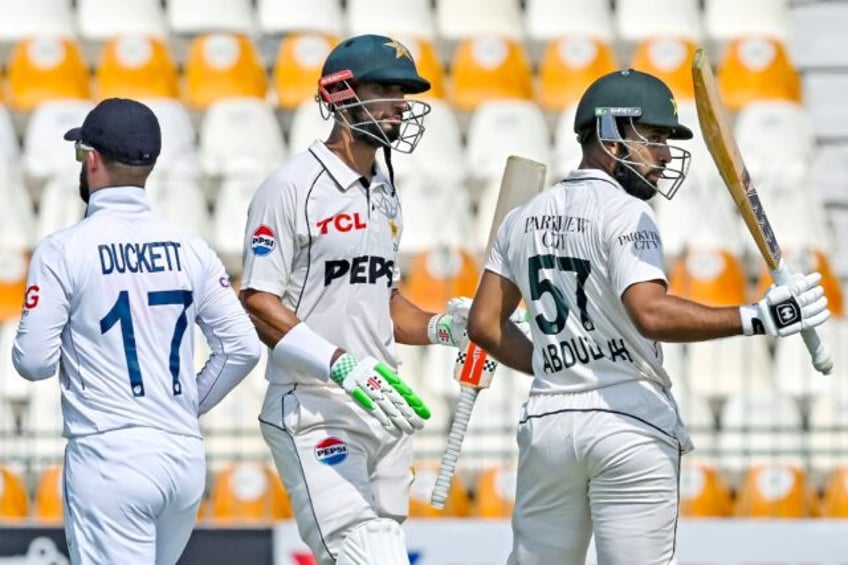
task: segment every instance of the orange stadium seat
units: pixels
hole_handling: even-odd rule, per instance
[[[483,470],[480,474],[477,481],[473,508],[473,515],[482,518],[502,518],[511,516],[514,505],[516,482],[516,471],[510,467],[493,467]]]
[[[730,42],[716,70],[718,86],[725,105],[731,111],[737,111],[752,102],[766,100],[784,100],[801,103],[801,85],[798,73],[791,63],[786,49],[782,42],[771,38],[755,37],[734,40]]]
[[[261,463],[251,462],[238,462],[216,474],[209,500],[208,518],[217,521],[244,522],[266,522],[291,518],[292,512],[288,498],[280,479],[274,471]]]
[[[817,512],[814,492],[809,488],[804,471],[800,467],[777,465],[759,465],[750,468],[746,471],[734,505],[733,515],[743,517],[772,518],[798,518],[809,517]]]
[[[470,512],[470,502],[468,491],[459,476],[454,476],[449,491],[444,510],[439,510],[430,506],[430,498],[438,473],[438,465],[415,464],[414,479],[410,489],[409,516],[415,518],[424,518],[467,517]]]
[[[29,514],[29,498],[26,486],[22,478],[16,473],[10,469],[4,467],[0,467],[0,520],[6,520],[22,518],[26,518]]]
[[[250,97],[265,98],[267,87],[267,78],[255,45],[245,35],[220,33],[197,36],[191,43],[185,66],[185,86],[184,101],[198,111],[205,109],[213,102],[219,99],[229,97]]]
[[[516,41],[494,36],[483,36],[464,40],[457,47],[451,60],[451,100],[456,110],[470,111],[487,100],[508,98],[532,99],[533,93],[530,64],[521,44]]]
[[[732,507],[731,491],[723,478],[714,467],[703,464],[686,464],[681,468],[680,483],[680,515],[686,517],[723,517],[730,516]]]
[[[595,79],[618,68],[617,58],[610,44],[603,40],[589,37],[563,37],[545,43],[539,70],[539,86],[538,101],[543,108],[550,111],[560,111],[577,103],[585,90]]]
[[[78,45],[72,39],[55,37],[40,37],[23,40],[15,44],[8,61],[5,100],[12,109],[28,112],[43,102],[62,98],[86,99],[90,97],[89,82],[89,73]]]
[[[835,518],[848,518],[848,466],[843,465],[835,469],[829,476],[825,486],[820,509],[822,517]]]
[[[63,518],[63,488],[62,465],[54,465],[44,470],[40,475],[36,489],[34,508],[33,514],[34,518],[43,522],[60,522]]]
[[[669,292],[678,296],[716,306],[728,306],[746,303],[746,282],[744,269],[739,259],[729,251],[722,249],[705,249],[689,249],[675,260],[671,268],[669,279]]]
[[[96,95],[99,100],[112,97],[135,98],[179,98],[178,71],[163,39],[134,35],[112,38],[102,47],[96,72]]]
[[[280,43],[273,71],[273,81],[276,92],[277,105],[287,110],[293,110],[305,101],[313,99],[317,92],[317,86],[324,60],[329,52],[339,42],[336,37],[318,33],[294,33],[284,37]]]
[[[417,69],[420,75],[428,80],[431,84],[431,89],[417,96],[421,97],[438,98],[445,98],[445,71],[442,64],[436,47],[431,41],[424,39],[403,38],[402,42],[409,50],[416,64]]]
[[[638,45],[632,57],[630,66],[635,69],[652,74],[663,80],[673,92],[677,102],[694,100],[694,87],[691,75],[691,65],[697,45],[693,41],[680,38],[664,37],[645,40]]]
[[[0,247],[0,323],[15,317],[20,316],[25,297],[28,257],[25,251],[19,249]]]
[[[457,296],[473,296],[479,277],[479,263],[466,249],[445,246],[420,252],[414,255],[401,283],[404,295],[415,304],[424,309],[437,312],[443,311],[448,300]]]

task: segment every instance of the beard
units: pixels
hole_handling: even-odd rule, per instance
[[[381,123],[375,121],[369,113],[362,106],[351,108],[350,113],[351,123],[356,124],[356,129],[351,129],[355,138],[364,142],[370,146],[377,148],[384,146],[390,145],[396,141],[400,135],[400,124],[391,124],[388,129],[384,129]]]
[[[90,193],[90,189],[86,172],[86,167],[84,162],[81,167],[79,178],[79,195],[83,202],[87,204],[89,203]]]
[[[656,186],[640,176],[628,166],[623,163],[617,161],[612,175],[619,183],[627,193],[634,197],[644,201],[650,200],[657,192]],[[620,159],[626,160],[630,160],[630,154],[628,150]]]

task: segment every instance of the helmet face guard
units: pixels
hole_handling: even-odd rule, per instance
[[[653,142],[642,136],[636,128],[636,124],[651,125],[636,121],[642,114],[641,109],[636,107],[605,107],[594,110],[597,117],[596,130],[602,149],[612,158],[626,167],[648,185],[654,188],[667,199],[671,200],[681,186],[687,175],[691,164],[691,152],[679,146]],[[621,143],[627,146],[634,145],[640,145],[649,149],[662,147],[668,149],[671,155],[671,160],[663,168],[659,181],[655,185],[639,172],[637,167],[651,165],[643,161],[615,156],[607,148],[604,142],[610,142]],[[639,139],[626,139],[619,130],[616,118],[626,118]]]
[[[334,121],[361,135],[371,138],[381,145],[402,153],[412,153],[419,142],[425,130],[424,118],[431,110],[430,105],[417,99],[403,99],[408,108],[402,114],[398,138],[391,140],[382,126],[390,121],[376,119],[369,110],[369,105],[374,103],[395,102],[399,100],[385,98],[361,100],[355,91],[353,85],[353,73],[349,71],[342,71],[321,78],[319,82],[319,92],[317,97],[322,117],[326,120],[332,116]],[[363,120],[351,121],[352,112],[345,110],[353,110],[362,108]]]

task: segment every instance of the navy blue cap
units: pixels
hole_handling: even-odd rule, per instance
[[[415,63],[408,49],[398,41],[382,35],[367,34],[354,37],[343,41],[330,52],[323,66],[321,76],[326,77],[340,73],[351,73],[350,78],[357,82],[369,82],[387,84],[397,84],[405,87],[410,94],[420,93],[430,89],[430,82],[418,74]]]
[[[108,158],[129,165],[149,165],[154,164],[161,150],[161,132],[158,120],[152,110],[144,104],[130,99],[110,98],[102,101],[88,113],[81,127],[73,128],[64,134],[64,139],[70,141],[80,141],[90,146]]]

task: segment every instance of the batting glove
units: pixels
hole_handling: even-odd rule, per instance
[[[820,283],[822,277],[818,272],[806,275],[794,274],[788,283],[781,285],[772,285],[767,291],[763,299],[755,304],[740,307],[740,311],[744,335],[766,334],[775,337],[785,337],[818,326],[828,319],[830,315],[823,289]]]
[[[430,418],[430,411],[424,403],[400,377],[385,364],[372,357],[366,357],[358,362],[352,355],[344,353],[331,365],[331,379],[342,387],[363,408],[375,417],[384,428],[391,431],[397,429],[404,433],[410,434],[422,428],[425,420]]]
[[[431,343],[457,347],[464,350],[468,343],[467,330],[468,314],[473,300],[466,297],[459,297],[448,300],[446,313],[434,315],[428,323],[428,337]]]

